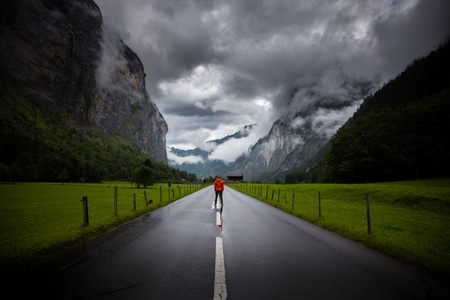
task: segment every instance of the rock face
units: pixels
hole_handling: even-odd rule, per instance
[[[237,162],[233,169],[242,170],[249,180],[273,180],[277,178],[285,172],[295,169],[300,169],[304,170],[314,165],[311,161],[321,149],[325,146],[329,139],[326,135],[317,133],[313,129],[311,120],[306,117],[308,119],[302,126],[298,127],[292,126],[292,120],[285,118],[278,119],[273,125],[269,133],[252,146],[247,155],[246,159],[241,162]]]
[[[245,175],[246,180],[266,180],[273,181],[280,178],[280,176],[291,170],[306,171],[322,159],[329,141],[339,127],[341,127],[356,109],[358,103],[368,95],[373,86],[372,82],[353,80],[342,75],[342,84],[340,84],[340,93],[332,96],[317,92],[297,93],[303,95],[307,94],[312,101],[307,101],[300,97],[292,97],[291,110],[275,122],[268,134],[251,147],[245,159],[239,160],[234,164],[233,169],[242,171]]]
[[[168,129],[166,122],[156,106],[151,100],[145,88],[145,75],[142,63],[136,54],[115,35],[102,28],[102,18],[100,10],[92,0],[57,1],[53,0],[5,0],[0,5],[0,53],[1,57],[0,76],[0,88],[23,96],[42,105],[61,116],[69,125],[81,131],[86,126],[93,126],[103,133],[120,136],[136,145],[146,153],[158,160],[167,162],[165,137]]]

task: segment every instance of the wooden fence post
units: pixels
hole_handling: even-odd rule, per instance
[[[160,186],[160,203],[162,203],[162,186]]]
[[[366,195],[366,204],[367,220],[368,234],[372,233],[371,232],[371,220],[370,203],[370,195],[368,192]]]
[[[319,190],[318,193],[318,203],[319,217],[322,217],[321,204],[321,195]]]
[[[269,187],[267,184],[266,191],[266,199],[268,199],[268,195]]]
[[[114,189],[114,216],[118,217],[116,216],[118,216],[117,207],[117,186],[115,186]]]
[[[148,201],[146,193],[145,189],[143,193],[144,197],[145,206],[148,206]]]
[[[133,193],[133,211],[136,211],[136,195],[137,194]]]
[[[295,194],[295,190],[293,190],[292,195],[292,210],[294,210],[294,202]]]
[[[271,202],[272,201],[273,201],[274,198],[274,194],[275,190],[272,190]]]
[[[88,200],[87,196],[83,196],[81,200],[83,203],[83,208],[84,224],[85,226],[89,226],[89,222],[88,209]]]

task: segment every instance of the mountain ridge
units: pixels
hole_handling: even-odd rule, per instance
[[[372,95],[366,98],[358,111],[339,130],[331,141],[331,148],[321,165],[317,166],[315,173],[320,174],[319,180],[325,182],[359,182],[405,180],[442,177],[450,177],[450,150],[448,140],[450,105],[450,40],[448,40],[425,56],[412,62],[407,68]]]
[[[250,125],[246,125],[240,128],[239,130],[232,134],[219,139],[211,140],[205,142],[207,143],[213,143],[218,145],[222,144],[231,139],[239,139],[248,136],[253,127],[257,126],[256,124],[252,124]]]
[[[82,131],[87,127],[93,126],[103,133],[110,135],[117,135],[135,144],[146,154],[162,162],[167,162],[166,141],[167,125],[157,106],[150,98],[145,87],[145,74],[142,63],[137,55],[115,34],[104,27],[100,8],[91,0],[61,1],[42,0],[42,1],[7,0],[0,3],[2,12],[0,34],[2,42],[0,46],[1,62],[0,71],[1,81],[0,86],[2,90],[25,97],[30,101],[36,102],[59,116],[72,128]]]
[[[201,178],[215,177],[218,174],[224,174],[230,170],[231,172],[232,164],[228,164],[218,159],[210,159],[209,157],[217,147],[233,139],[240,140],[238,139],[246,138],[257,125],[258,124],[251,124],[249,125],[245,125],[237,131],[233,133],[217,139],[205,141],[205,144],[209,144],[208,146],[209,150],[204,150],[198,147],[191,149],[179,149],[175,147],[168,147],[169,151],[169,165],[179,168],[188,172],[197,174]],[[181,161],[179,163],[175,160]]]
[[[252,181],[273,181],[281,180],[285,173],[295,169],[304,172],[314,166],[323,156],[325,152],[320,150],[326,147],[331,137],[346,120],[350,117],[362,100],[373,88],[373,83],[366,81],[351,79],[342,74],[338,74],[342,80],[343,86],[339,94],[335,95],[321,92],[316,86],[296,89],[289,100],[290,110],[273,123],[270,131],[249,147],[248,151],[229,164],[219,163],[216,168],[211,168],[211,164],[206,155],[214,150],[203,152],[201,161],[179,164],[177,166],[192,173],[194,165],[197,171],[201,170],[202,162],[208,172],[204,174],[212,175],[211,169],[218,173],[224,173],[228,171],[239,171],[244,173],[244,179]],[[217,140],[224,142],[233,137],[246,138],[238,132]],[[183,154],[188,156],[189,151]],[[305,98],[312,101],[305,101]]]

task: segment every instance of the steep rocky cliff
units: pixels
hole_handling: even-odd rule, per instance
[[[249,180],[274,180],[278,178],[285,172],[295,169],[300,169],[305,170],[311,166],[310,160],[315,156],[318,151],[325,146],[329,139],[326,135],[315,132],[312,127],[312,120],[307,116],[307,121],[299,127],[292,125],[292,120],[285,118],[277,120],[273,125],[269,133],[261,139],[250,149],[246,159],[236,163],[233,169],[242,170]]]
[[[348,78],[344,75],[340,75],[341,82],[339,93],[325,93],[319,90],[309,89],[305,91],[297,91],[290,101],[290,110],[273,124],[269,133],[250,148],[246,157],[238,161],[232,166],[234,170],[241,170],[245,175],[247,180],[268,180],[273,181],[280,178],[284,174],[292,170],[306,171],[320,160],[326,152],[326,147],[330,139],[353,113],[362,99],[368,94],[373,87],[372,83]]]
[[[102,27],[102,18],[100,10],[92,0],[59,1],[55,0],[7,0],[0,3],[0,53],[1,57],[0,74],[0,89],[21,95],[46,107],[60,116],[72,127],[81,131],[88,126],[93,126],[103,133],[111,135],[119,135],[135,144],[146,153],[158,160],[167,161],[166,142],[167,124],[155,104],[151,100],[145,88],[145,75],[142,63],[135,53],[121,41],[119,37]]]

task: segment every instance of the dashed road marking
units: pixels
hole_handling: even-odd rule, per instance
[[[221,211],[222,205],[220,204],[215,205],[213,201],[211,209],[215,209],[216,211],[216,225],[222,227],[222,218]]]
[[[214,300],[222,300],[227,299],[227,293],[225,277],[224,252],[223,254],[223,241],[221,237],[216,237],[216,248],[215,271],[215,275],[214,296]]]
[[[218,210],[218,212],[216,212],[216,225],[220,226],[222,225],[222,221],[221,214]]]

